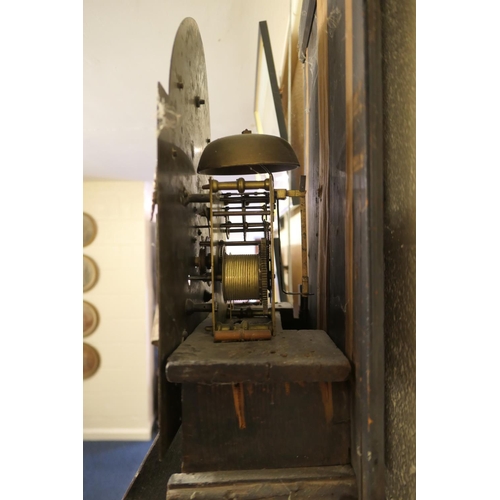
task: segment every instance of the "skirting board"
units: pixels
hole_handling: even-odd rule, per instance
[[[151,426],[147,428],[91,428],[83,430],[83,440],[86,441],[150,441],[152,438],[152,433]]]

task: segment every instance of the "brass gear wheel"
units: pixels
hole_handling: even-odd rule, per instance
[[[269,257],[268,244],[267,239],[263,238],[260,240],[259,251],[259,268],[260,290],[260,298],[262,305],[264,314],[268,314],[268,293],[269,271]]]

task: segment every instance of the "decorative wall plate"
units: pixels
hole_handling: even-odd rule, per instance
[[[98,269],[97,265],[94,260],[84,254],[83,259],[83,292],[88,291],[94,287],[98,279]]]
[[[96,329],[99,323],[99,315],[97,309],[91,304],[89,302],[83,301],[83,337],[86,337],[92,334]]]
[[[88,344],[84,342],[83,345],[83,379],[86,379],[90,377],[95,374],[99,367],[100,363],[100,357],[98,352],[95,348]]]
[[[87,246],[93,242],[96,236],[97,232],[97,225],[94,219],[88,214],[84,212],[83,215],[83,247]]]

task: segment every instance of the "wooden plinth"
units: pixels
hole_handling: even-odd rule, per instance
[[[194,384],[184,384],[182,389],[183,425],[182,472],[188,472],[333,465],[349,464],[349,422],[348,391],[346,383],[317,382],[303,383],[290,382],[262,384],[242,383],[218,385]]]
[[[259,383],[288,382],[343,382],[349,377],[350,365],[348,360],[324,331],[318,330],[283,330],[278,332],[269,340],[220,343],[214,343],[212,335],[205,331],[205,327],[210,325],[210,319],[206,319],[177,349],[168,359],[166,370],[167,379],[171,382],[182,383],[223,384],[241,382]]]
[[[270,340],[245,342],[215,343],[203,324],[170,356],[166,369],[168,381],[182,384],[183,472],[287,468],[342,465],[350,462],[349,388],[347,380],[350,370],[349,362],[324,331],[314,330],[280,331]]]

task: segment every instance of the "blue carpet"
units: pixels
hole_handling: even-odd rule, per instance
[[[83,441],[83,500],[121,500],[151,446],[153,441]]]

